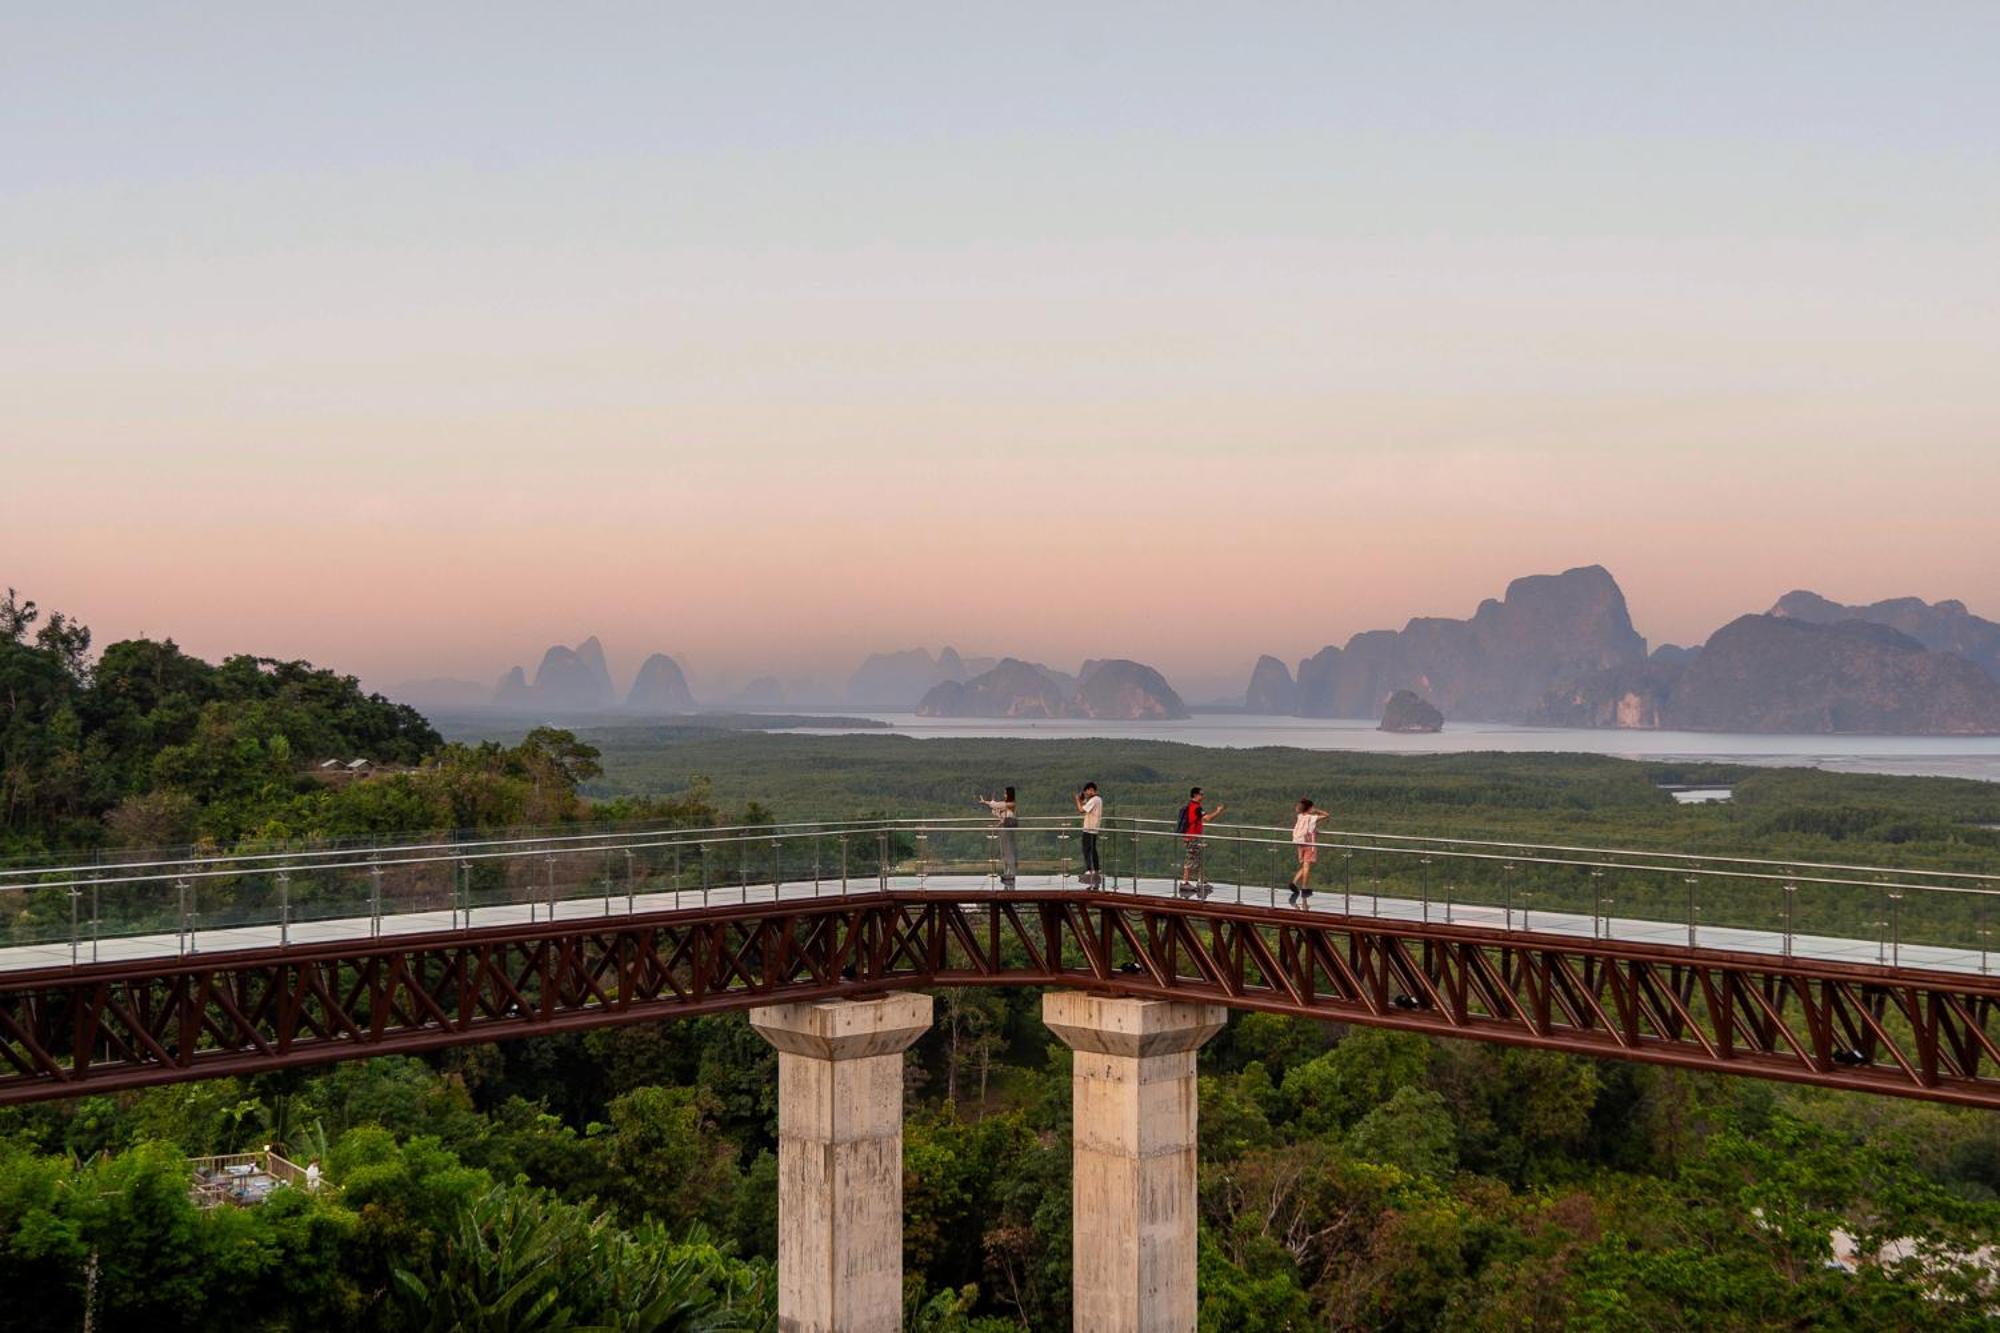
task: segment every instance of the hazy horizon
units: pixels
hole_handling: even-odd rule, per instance
[[[2000,616],[2000,85],[1990,74],[2000,9],[1941,4],[1884,9],[1698,4],[1649,15],[1570,5],[1349,12],[1026,6],[995,13],[794,7],[743,14],[507,5],[280,14],[252,5],[15,12],[0,21],[0,443],[8,476],[0,581],[112,638],[168,634],[196,653],[306,657],[384,687],[419,677],[491,678],[595,632],[622,687],[647,652],[670,651],[702,679],[845,674],[870,651],[947,644],[1073,666],[1085,656],[1132,656],[1179,680],[1223,675],[1422,615],[1466,616],[1515,576],[1604,563],[1649,640],[1688,643],[1800,586],[1852,603],[1912,594]]]
[[[776,677],[787,686],[824,686],[824,693],[793,696],[794,703],[839,702],[849,677],[868,655],[921,649],[935,656],[945,647],[954,648],[964,659],[1018,657],[1072,672],[1087,658],[1138,656],[1102,648],[1067,656],[1041,653],[1018,646],[942,641],[885,641],[856,650],[852,655],[795,644],[769,658],[708,660],[659,645],[643,645],[613,631],[601,629],[538,641],[512,658],[462,670],[420,670],[398,675],[392,670],[363,670],[350,662],[306,656],[316,664],[359,676],[370,689],[390,692],[407,685],[460,680],[490,690],[507,671],[518,666],[532,682],[545,653],[552,647],[574,648],[594,636],[603,648],[616,694],[622,700],[645,657],[661,651],[677,659],[703,705],[728,704],[728,696],[759,677]],[[1342,646],[1352,634],[1373,629],[1402,629],[1409,619],[1432,616],[1469,618],[1483,597],[1458,607],[1415,609],[1394,621],[1363,625],[1291,654],[1253,645],[1205,659],[1137,658],[1161,670],[1191,702],[1212,702],[1242,691],[1256,658],[1267,651],[1295,669],[1300,659],[1328,645]],[[1635,626],[1653,648],[1665,643],[1698,644],[1736,616],[1767,610],[1789,587],[1760,603],[1723,613],[1706,631],[1680,639],[1650,634],[1640,608],[1627,604]],[[299,656],[237,645],[206,646],[169,630],[137,632],[175,639],[184,649],[214,660],[240,651],[275,657]],[[20,595],[40,601],[43,611],[60,610],[77,616],[94,630],[96,650],[128,633],[107,633],[79,609],[40,597],[23,587]],[[1856,603],[1883,599],[1849,597],[1804,583],[1795,586],[1824,594],[1839,602]],[[1512,575],[1486,597],[1500,598]],[[1525,571],[1527,575],[1561,573],[1550,569]],[[1968,603],[1968,611],[1980,616],[1983,607]],[[1948,593],[1922,599],[1942,601]]]

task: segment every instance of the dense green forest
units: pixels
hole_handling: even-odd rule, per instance
[[[1242,1014],[1201,1055],[1201,1317],[1204,1330],[1985,1327],[2000,1300],[1979,1249],[2000,1238],[2000,1117],[1946,1107]],[[41,1104],[0,1113],[0,1328],[76,1329],[88,1307],[100,1327],[308,1329],[774,1328],[775,1055],[736,1014]],[[1688,771],[1574,756],[1392,758],[1127,743],[816,738],[648,728],[442,743],[422,719],[309,665],[237,657],[213,667],[159,643],[115,644],[92,662],[84,630],[10,599],[0,634],[0,724],[9,848],[24,853],[188,841],[222,845],[639,817],[692,826],[733,820],[964,811],[974,790],[1014,782],[1029,813],[1057,813],[1081,778],[1103,782],[1119,813],[1162,816],[1197,781],[1249,819],[1308,793],[1363,826],[1465,837],[1520,834],[1994,869],[2000,792],[1984,784],[1745,769]],[[907,1327],[925,1333],[1069,1328],[1069,1054],[1045,1035],[1031,991],[943,990],[936,1025],[908,1057],[905,1254]],[[324,1164],[327,1186],[250,1208],[199,1210],[188,1198],[187,1156],[265,1146]],[[1656,783],[1693,777],[1734,783],[1733,805],[1677,807]],[[368,781],[326,782],[313,761],[355,753],[384,764]]]
[[[670,793],[699,778],[725,803],[755,799],[800,818],[852,816],[886,810],[908,815],[977,814],[972,797],[1006,784],[1018,788],[1023,817],[1070,814],[1070,795],[1087,779],[1102,785],[1109,814],[1170,820],[1192,784],[1228,806],[1228,821],[1289,827],[1293,802],[1305,794],[1331,810],[1344,827],[1462,838],[1516,838],[1607,846],[1672,847],[1680,850],[1991,870],[2000,859],[2000,784],[1962,779],[1837,774],[1814,769],[1639,761],[1578,754],[1375,754],[1283,748],[1227,749],[1139,740],[919,739],[901,736],[724,735],[685,726],[626,726],[580,732],[599,753],[603,772],[584,789],[598,795]],[[1733,801],[1709,805],[1677,804],[1662,784],[1732,786]]]

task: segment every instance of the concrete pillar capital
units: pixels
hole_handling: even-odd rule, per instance
[[[1079,992],[1047,992],[1043,998],[1044,1024],[1072,1050],[1131,1057],[1163,1055],[1197,1050],[1227,1023],[1227,1009],[1212,1003],[1108,997]]]
[[[781,1004],[751,1009],[749,1017],[752,1026],[779,1051],[833,1061],[900,1053],[932,1027],[933,1000],[929,995],[899,992],[873,998]]]

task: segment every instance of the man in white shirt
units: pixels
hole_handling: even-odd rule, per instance
[[[1097,888],[1102,886],[1102,876],[1099,858],[1099,838],[1104,804],[1095,782],[1087,782],[1074,798],[1076,806],[1082,817],[1081,843],[1083,867],[1081,881],[1086,887]]]

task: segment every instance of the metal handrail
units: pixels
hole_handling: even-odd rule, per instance
[[[230,879],[297,869],[308,873],[367,872],[417,866],[519,860],[568,854],[684,848],[718,842],[799,840],[886,832],[974,831],[996,827],[990,817],[948,816],[941,818],[890,818],[660,829],[650,833],[579,834],[556,838],[492,839],[474,843],[428,843],[301,854],[256,853],[112,867],[118,871],[157,871],[135,874],[76,867],[49,867],[41,873],[68,877],[0,885],[0,890],[104,888],[127,884]],[[1704,878],[1980,896],[2000,896],[2000,875],[1663,852],[1323,830],[1315,842],[1320,848],[1401,857],[1439,856],[1460,862],[1497,862],[1694,876]],[[1278,847],[1291,845],[1291,829],[1276,826],[1213,823],[1203,832],[1204,841]],[[1107,819],[1107,831],[1164,839],[1185,837],[1160,820],[1143,817]],[[1016,823],[1020,833],[1078,830],[1075,817],[1033,816]],[[1971,885],[1927,883],[1931,878],[1976,881]],[[316,859],[333,853],[351,858],[343,861]],[[428,855],[387,855],[383,852],[433,853]],[[1767,869],[1731,870],[1728,866],[1755,866]],[[1633,862],[1633,857],[1667,858]]]
[[[786,821],[641,831],[625,824],[601,831],[462,840],[443,834],[423,841],[246,853],[215,852],[145,861],[96,862],[103,871],[158,869],[179,874],[213,863],[239,867],[268,862],[298,863],[342,856],[365,858],[348,864],[370,864],[385,854],[451,849],[445,860],[497,855],[475,849],[519,847],[535,851],[557,846],[590,851],[600,845],[612,850],[658,844],[621,841],[667,833],[701,834],[713,837],[733,833],[764,834],[774,830],[841,831],[949,826],[976,826],[989,821],[979,816],[945,816]],[[2000,873],[1902,867],[1670,851],[1379,832],[1354,829],[1322,829],[1319,836],[1421,844],[1428,848],[1497,848],[1512,852],[1559,852],[1604,857],[1670,857],[1680,864],[1752,865],[1876,875],[1919,873],[1929,878],[1963,879],[2000,885]],[[80,872],[84,866],[70,862],[0,869],[0,878],[30,879],[48,875]],[[1288,826],[1218,821],[1207,826],[1210,838],[1223,830],[1291,836]],[[1025,816],[1020,828],[1077,827],[1072,816]],[[1118,823],[1167,828],[1173,821],[1143,816],[1116,816]],[[100,873],[96,883],[120,882]]]

